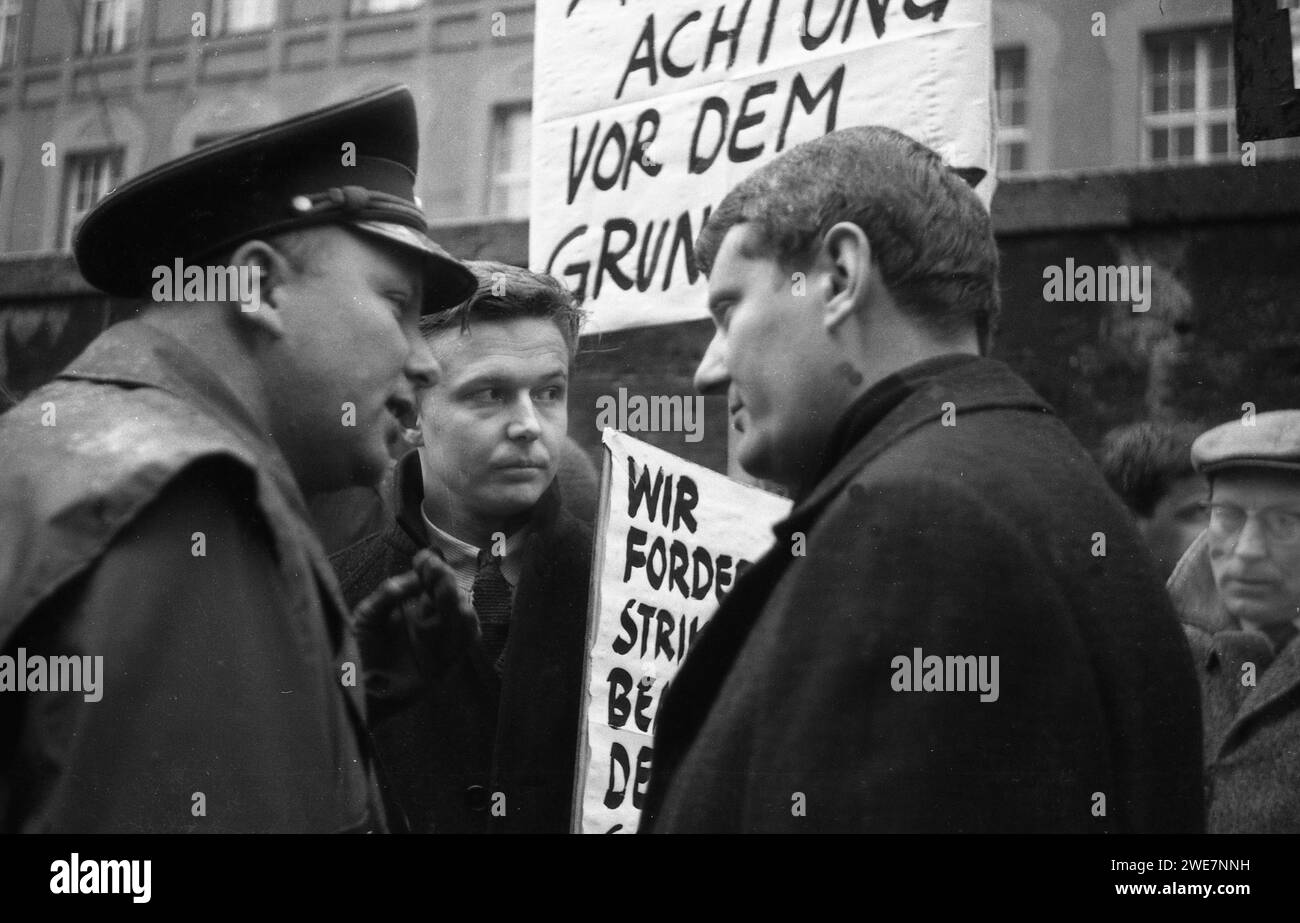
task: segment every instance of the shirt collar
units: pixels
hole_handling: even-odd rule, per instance
[[[429,519],[427,513],[421,504],[420,513],[430,541],[442,555],[445,561],[455,570],[471,569],[476,570],[481,549],[460,539],[440,528]],[[517,586],[522,569],[522,551],[530,529],[524,526],[506,538],[504,557],[501,564],[502,574],[512,586]]]

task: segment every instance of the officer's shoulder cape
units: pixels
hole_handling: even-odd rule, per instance
[[[223,457],[257,475],[257,463],[251,452],[218,422],[166,390],[76,379],[55,379],[0,417],[0,649],[7,645],[18,627],[37,607],[90,568],[104,554],[114,540],[181,472],[200,459]],[[260,504],[267,491],[258,489]]]

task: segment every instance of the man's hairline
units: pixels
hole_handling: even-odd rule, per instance
[[[704,275],[709,279],[716,268],[716,260],[727,238],[735,231],[740,231],[746,235],[740,242],[738,252],[741,257],[752,261],[765,260],[773,263],[782,271],[797,271],[808,268],[812,263],[817,249],[824,240],[825,234],[818,233],[805,253],[787,254],[781,253],[776,243],[765,233],[762,220],[757,218],[742,218],[728,225],[719,241],[710,263],[710,271]]]
[[[523,320],[535,320],[548,322],[556,330],[565,346],[568,367],[571,372],[579,347],[579,336],[575,334],[571,343],[562,324],[557,315],[521,313],[504,315],[472,317],[462,322],[455,321],[426,330],[421,329],[420,334],[426,346],[433,352],[435,339],[442,339],[453,333],[458,339],[472,334],[474,325],[485,324],[503,324]]]

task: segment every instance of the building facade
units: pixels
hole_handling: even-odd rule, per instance
[[[433,220],[526,216],[532,65],[532,4],[458,0],[197,0],[0,0],[0,253],[67,250],[75,222],[101,196],[124,179],[213,140],[396,82],[409,84],[416,98],[422,133],[418,193]]]
[[[423,134],[418,191],[434,223],[527,217],[533,26],[533,3],[469,0],[0,0],[0,253],[67,250],[77,219],[116,183],[204,143],[393,82],[410,84],[416,96]],[[1057,0],[994,0],[995,66],[1001,128],[999,158],[1003,176],[1229,161],[1243,155],[1235,136],[1230,0],[1100,0],[1087,4]],[[1290,140],[1260,144],[1257,156],[1268,159],[1300,152]],[[830,15],[832,0],[812,0],[812,17]]]
[[[995,60],[999,101],[999,168],[1003,175],[1125,169],[1240,161],[1244,153],[1236,134],[1231,0],[1093,0],[993,0]],[[1263,160],[1288,158],[1300,154],[1296,138],[1257,143],[1254,156]],[[1291,11],[1293,36],[1300,32],[1300,10]]]

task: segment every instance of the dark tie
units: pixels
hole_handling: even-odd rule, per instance
[[[1266,634],[1273,646],[1274,653],[1279,654],[1300,631],[1292,622],[1288,621],[1283,623],[1266,626],[1262,626],[1261,630]]]
[[[511,586],[502,573],[501,566],[502,558],[483,550],[478,557],[478,568],[472,588],[472,603],[478,618],[482,636],[482,643],[489,660],[500,676],[504,665],[504,651],[509,628],[512,605]]]

